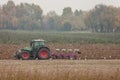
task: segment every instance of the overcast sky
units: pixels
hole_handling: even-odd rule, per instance
[[[73,11],[76,9],[89,10],[93,8],[95,8],[93,7],[97,4],[101,4],[112,5],[118,7],[120,7],[120,0],[12,0],[16,3],[14,4],[20,4],[21,2],[24,3],[34,3],[40,5],[40,6],[43,10],[44,14],[45,14],[50,11],[54,11],[53,10],[57,12],[59,14],[61,14],[64,7],[68,7],[68,6],[72,8]],[[5,4],[6,4],[8,0],[0,0],[0,5]]]

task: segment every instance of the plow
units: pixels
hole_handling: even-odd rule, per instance
[[[52,59],[71,59],[75,60],[79,59],[79,55],[80,53],[79,49],[56,49],[56,53],[52,53],[51,56]]]
[[[45,44],[45,41],[42,39],[35,39],[30,42],[30,46],[28,47],[23,48],[17,51],[14,56],[15,58],[15,59],[30,60],[37,59],[41,60],[56,59],[67,59],[78,60],[79,58],[79,56],[81,53],[79,49],[56,49],[55,52],[52,52],[49,47],[48,48]]]

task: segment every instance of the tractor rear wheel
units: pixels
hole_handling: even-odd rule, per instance
[[[49,49],[45,48],[41,48],[38,53],[38,59],[40,59],[45,60],[50,58],[50,53]]]
[[[24,60],[29,60],[30,58],[30,53],[26,51],[25,51],[21,53],[21,59]]]

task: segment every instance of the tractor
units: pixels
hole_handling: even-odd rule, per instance
[[[51,58],[50,57],[50,49],[47,47],[46,47],[43,39],[34,39],[36,40],[32,40],[30,43],[30,47],[26,47],[21,49],[17,51],[14,57],[17,59],[27,60],[34,59],[39,58],[37,59],[43,60]]]
[[[78,59],[79,58],[78,55],[82,53],[78,50],[77,48],[77,50],[73,49],[75,50],[70,49],[66,50],[67,49],[63,49],[59,50],[61,49],[56,49],[56,52],[55,53],[51,53],[50,49],[46,46],[45,45],[44,41],[45,42],[43,39],[35,39],[30,42],[30,47],[26,47],[21,49],[17,51],[14,57],[17,59],[28,60],[35,59],[46,60],[50,58],[55,59]]]

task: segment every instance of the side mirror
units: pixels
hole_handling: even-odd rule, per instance
[[[30,42],[30,46],[32,47],[33,46],[33,42]]]

